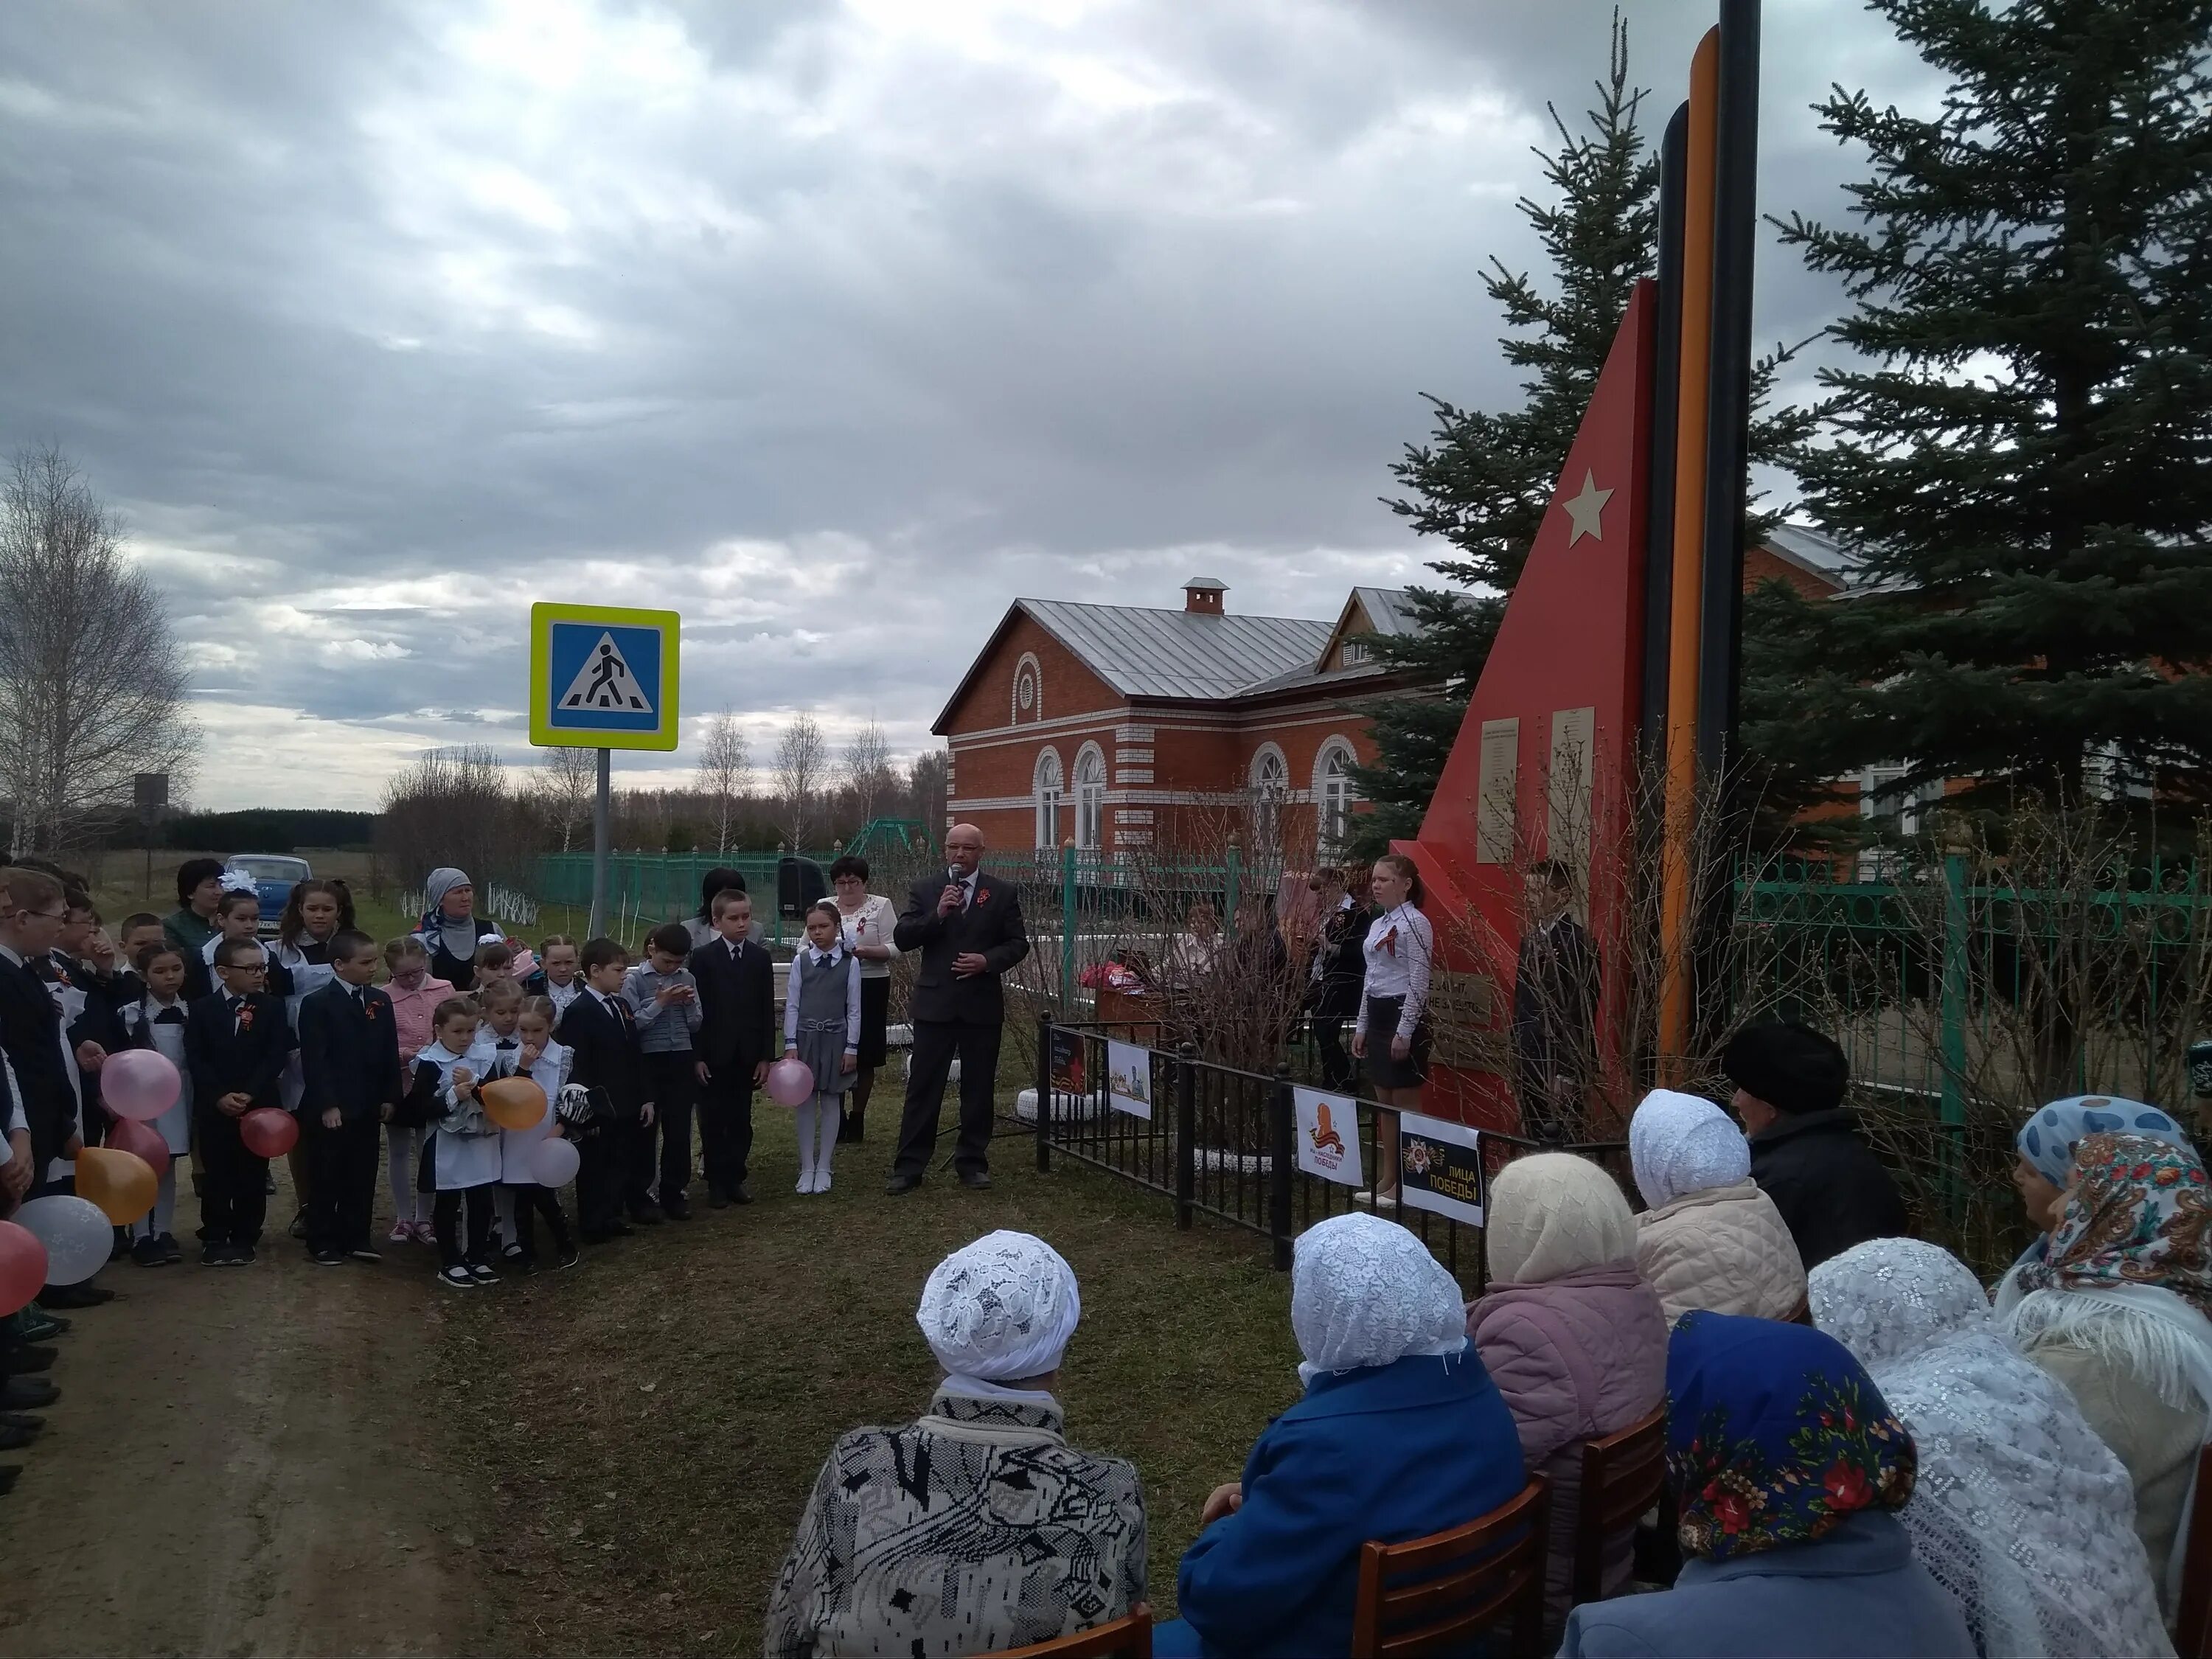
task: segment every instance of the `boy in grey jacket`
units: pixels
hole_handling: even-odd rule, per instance
[[[653,1121],[630,1127],[628,1206],[632,1221],[643,1224],[690,1217],[685,1191],[690,1172],[692,1121],[696,1085],[694,1036],[702,1021],[696,982],[687,966],[691,940],[682,923],[658,927],[647,936],[646,959],[630,968],[623,981],[623,998],[632,1012],[648,1089],[656,1108]],[[657,1161],[654,1143],[657,1130],[659,1142]]]

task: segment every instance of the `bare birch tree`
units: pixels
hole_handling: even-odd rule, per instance
[[[907,783],[913,816],[921,821],[925,834],[933,842],[945,833],[951,761],[948,750],[928,750],[917,754],[908,767]]]
[[[844,787],[852,793],[860,822],[864,826],[875,818],[881,805],[887,801],[896,787],[896,780],[890,768],[888,740],[880,723],[872,719],[860,729],[845,750],[841,768]]]
[[[793,851],[801,849],[829,773],[829,750],[819,725],[809,713],[795,715],[778,742],[775,766],[781,811],[781,827]]]
[[[559,851],[568,853],[577,832],[590,821],[595,805],[598,750],[556,745],[545,750],[530,781],[530,796],[541,817],[559,836]]]
[[[60,451],[51,447],[19,453],[0,492],[0,726],[9,736],[0,750],[0,780],[13,805],[12,853],[18,856],[61,847],[89,811],[131,800],[133,773],[167,771],[174,793],[193,768],[200,733],[185,710],[187,673],[161,598],[141,569],[122,554],[118,523]]]
[[[708,720],[698,765],[700,788],[714,828],[718,852],[727,852],[740,803],[752,790],[753,773],[749,744],[734,715],[726,707]]]

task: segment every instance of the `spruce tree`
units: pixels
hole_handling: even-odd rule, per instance
[[[1375,766],[1358,769],[1354,782],[1374,809],[1357,818],[1356,853],[1369,857],[1418,829],[1537,530],[1638,277],[1650,273],[1656,254],[1657,163],[1637,124],[1645,92],[1628,85],[1626,28],[1614,12],[1607,72],[1580,136],[1547,104],[1559,143],[1553,153],[1538,152],[1553,199],[1522,198],[1516,205],[1535,230],[1552,270],[1547,290],[1493,258],[1483,285],[1504,313],[1504,358],[1527,374],[1521,407],[1496,413],[1467,410],[1427,393],[1435,422],[1428,443],[1407,447],[1391,471],[1406,494],[1384,501],[1420,535],[1443,538],[1453,550],[1427,565],[1455,588],[1413,587],[1412,605],[1421,629],[1412,636],[1377,637],[1371,647],[1384,665],[1448,683],[1445,696],[1389,699],[1370,710],[1379,754]]]
[[[1843,776],[1874,763],[1911,763],[1906,786],[1941,778],[1974,780],[1985,797],[2021,788],[2066,805],[2109,788],[2112,763],[2202,802],[2212,757],[2212,0],[1872,0],[1875,9],[1951,83],[1937,112],[1917,118],[1839,89],[1817,109],[1827,130],[1869,153],[1872,176],[1854,188],[1850,228],[1794,218],[1781,228],[1814,270],[1840,276],[1856,308],[1833,331],[1858,360],[1826,371],[1820,436],[1790,458],[1814,514],[1863,555],[1867,584],[1858,597],[1815,606],[1767,593],[1768,625],[1788,637],[1799,672],[1747,714],[1746,748],[1801,775]]]

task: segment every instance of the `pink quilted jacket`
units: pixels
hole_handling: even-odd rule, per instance
[[[1531,1285],[1497,1285],[1468,1309],[1467,1330],[1516,1419],[1528,1469],[1549,1477],[1551,1516],[1547,1603],[1547,1629],[1565,1623],[1569,1601],[1583,1442],[1626,1428],[1658,1407],[1663,1399],[1668,1330],[1658,1297],[1632,1261],[1623,1261]],[[1607,1547],[1605,1593],[1614,1594],[1629,1576],[1632,1540],[1626,1531]]]

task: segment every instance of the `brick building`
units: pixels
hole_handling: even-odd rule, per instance
[[[1349,772],[1375,757],[1364,705],[1418,688],[1370,659],[1365,641],[1413,626],[1401,592],[1355,587],[1332,620],[1240,616],[1230,610],[1221,582],[1193,577],[1179,611],[1018,599],[1000,620],[932,729],[951,747],[948,818],[975,822],[999,848],[1056,848],[1072,837],[1081,848],[1137,851],[1213,850],[1232,832],[1255,858],[1300,860],[1332,848],[1360,805]]]

